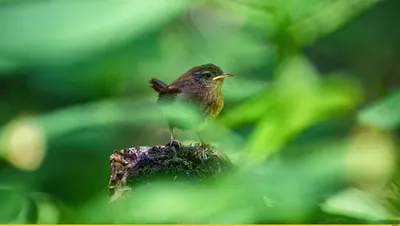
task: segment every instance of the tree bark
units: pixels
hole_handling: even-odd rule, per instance
[[[232,164],[226,155],[209,146],[204,147],[199,144],[189,145],[185,145],[174,143],[174,145],[169,145],[149,147],[144,146],[127,148],[120,150],[115,150],[110,157],[110,178],[108,187],[111,197],[110,203],[115,201],[133,186],[138,183],[151,181],[161,177],[168,180],[175,181],[178,179],[190,180],[196,182],[203,182],[216,179],[222,174],[228,171],[232,168]]]

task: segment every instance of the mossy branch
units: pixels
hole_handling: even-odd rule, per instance
[[[148,147],[145,146],[128,148],[118,151],[116,149],[110,157],[110,166],[111,170],[108,188],[111,195],[111,202],[117,200],[125,191],[130,190],[130,187],[141,182],[148,182],[162,176],[174,182],[177,178],[186,179],[199,182],[215,179],[220,174],[227,171],[232,166],[230,161],[226,155],[210,147],[205,147],[198,144],[192,145],[171,145]]]

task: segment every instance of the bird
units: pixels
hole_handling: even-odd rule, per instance
[[[202,146],[208,146],[200,136],[198,130],[210,120],[215,120],[222,110],[224,105],[224,97],[221,89],[224,79],[234,76],[231,74],[225,73],[221,68],[216,65],[211,63],[207,63],[193,67],[185,72],[181,75],[169,85],[158,79],[153,78],[149,81],[151,89],[152,87],[158,94],[158,99],[157,101],[163,110],[164,116],[167,118],[170,132],[170,142],[166,145],[173,145],[176,141],[179,146],[180,142],[174,139],[173,132],[174,128],[186,130],[195,130]],[[178,107],[189,108],[191,105],[199,117],[190,121],[184,121],[180,120],[178,112],[182,110]],[[169,109],[169,111],[164,109]]]

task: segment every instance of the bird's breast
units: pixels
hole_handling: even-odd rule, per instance
[[[202,106],[204,114],[205,114],[206,118],[211,119],[216,119],[217,115],[218,116],[222,109],[224,104],[224,101],[223,96],[221,92],[208,92],[204,97],[204,99],[200,102],[202,102]]]

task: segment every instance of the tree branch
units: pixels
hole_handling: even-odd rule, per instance
[[[148,147],[147,146],[127,148],[119,151],[115,150],[110,157],[110,178],[108,187],[111,195],[111,203],[120,197],[134,185],[141,182],[148,182],[160,177],[164,177],[173,181],[177,179],[186,179],[199,182],[207,181],[211,179],[215,179],[222,173],[228,171],[232,165],[230,161],[226,155],[210,147],[204,147],[197,144],[191,145],[180,145],[182,144]]]

